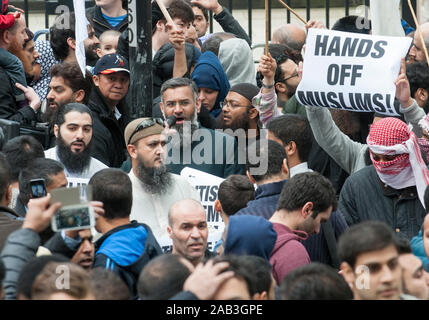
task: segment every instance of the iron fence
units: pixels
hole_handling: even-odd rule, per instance
[[[49,28],[49,15],[54,15],[56,8],[60,5],[73,6],[73,0],[44,0],[45,23],[45,27]],[[252,12],[256,7],[260,8],[261,1],[255,0],[247,0],[248,34],[252,40]],[[364,5],[369,7],[370,0],[345,0],[340,2],[344,5],[344,15],[347,16],[350,14],[350,7],[353,5]],[[315,3],[319,8],[323,0],[315,2],[314,0],[302,0],[301,3],[305,5],[306,19],[307,21],[311,19],[312,9],[316,8]],[[406,0],[402,0],[402,16],[412,27],[416,27],[413,20]],[[242,8],[244,3],[246,5],[246,0],[238,1],[228,0],[221,0],[220,3],[228,8],[232,13],[234,10],[234,5]],[[330,13],[331,5],[333,0],[324,0],[326,26],[329,28],[331,23],[330,18]],[[271,36],[271,27],[272,23],[271,14],[274,5],[278,8],[278,4],[277,0],[269,0],[269,33]],[[25,12],[27,21],[28,21],[29,6],[30,0],[15,1],[23,3]],[[291,12],[286,9],[284,9],[286,13],[286,23],[291,23]],[[210,32],[213,32],[213,14],[210,12]],[[94,0],[85,0],[87,7],[93,6],[95,2]],[[417,0],[411,0],[412,4],[415,9],[417,6]],[[291,0],[283,0],[291,7]],[[124,4],[126,4],[128,0],[123,0]],[[338,1],[334,2],[338,5]],[[32,0],[33,4],[36,1]]]

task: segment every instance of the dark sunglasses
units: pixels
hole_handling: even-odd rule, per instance
[[[128,141],[128,144],[130,144],[130,142],[135,134],[140,131],[155,125],[156,124],[160,124],[158,125],[164,126],[164,121],[160,118],[153,118],[151,119],[144,119],[135,129],[131,135]]]

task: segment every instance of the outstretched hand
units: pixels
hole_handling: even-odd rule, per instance
[[[26,99],[28,100],[31,108],[35,111],[36,111],[40,108],[41,102],[41,101],[39,97],[32,87],[26,87],[19,83],[15,83],[16,87],[22,91],[23,91],[24,94]]]

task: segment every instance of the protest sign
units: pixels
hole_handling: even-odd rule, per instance
[[[395,84],[400,68],[401,58],[405,57],[410,47],[412,39],[408,37],[398,37],[376,36],[311,28],[308,33],[306,43],[306,50],[304,58],[303,77],[296,91],[296,96],[300,104],[310,106],[325,107],[360,112],[375,112],[387,115],[397,115],[394,105],[396,88]]]

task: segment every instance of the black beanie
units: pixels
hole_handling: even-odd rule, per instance
[[[254,97],[259,94],[260,89],[256,86],[252,84],[248,83],[241,83],[235,85],[231,87],[229,91],[235,92],[241,95],[247,99],[251,102]]]

